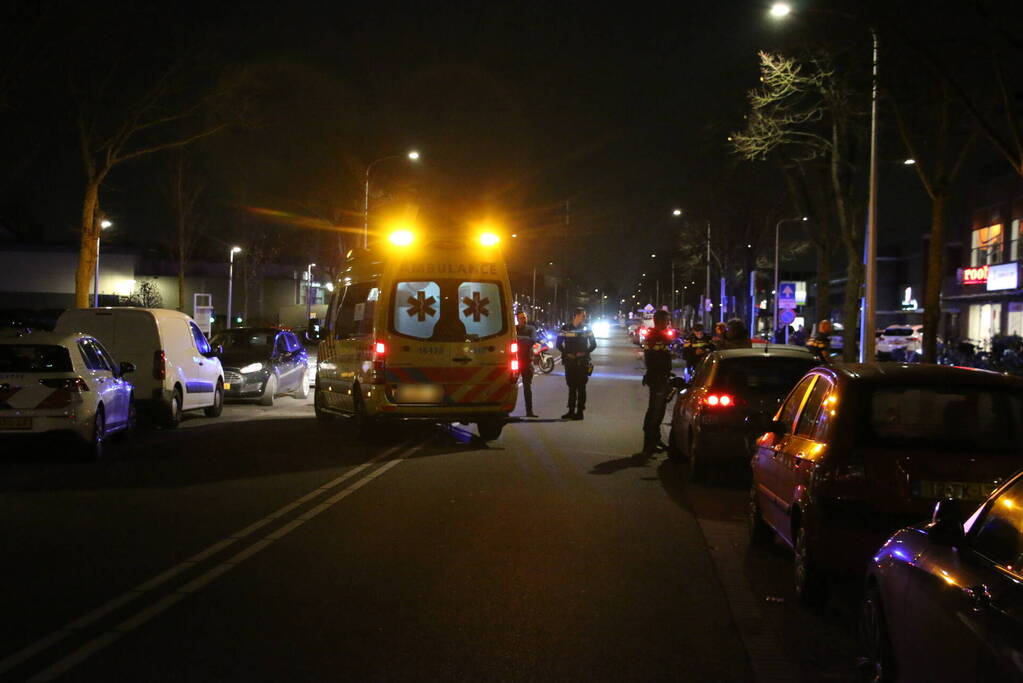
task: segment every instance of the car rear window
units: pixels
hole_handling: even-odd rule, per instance
[[[914,332],[912,328],[886,328],[883,332],[883,336],[912,336]]]
[[[790,391],[805,373],[819,364],[814,358],[771,357],[765,355],[726,359],[722,359],[717,375],[712,382],[715,388],[726,389],[736,392],[753,392],[774,393],[783,395]]]
[[[507,331],[507,320],[503,298],[503,287],[497,281],[468,281],[453,279],[440,279],[431,281],[403,281],[396,283],[393,301],[392,330],[400,335],[431,341],[476,341],[499,335]]]
[[[276,331],[257,331],[239,330],[237,331],[227,331],[219,333],[212,339],[212,344],[223,346],[224,350],[255,349],[268,353],[275,342]]]
[[[1023,438],[1023,394],[981,387],[910,386],[906,387],[876,389],[870,398],[869,421],[873,437],[883,445],[906,448],[924,448],[941,451],[1018,452]]]
[[[73,372],[69,351],[64,347],[52,345],[0,345],[0,373],[51,372]]]

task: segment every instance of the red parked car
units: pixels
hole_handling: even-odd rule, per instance
[[[780,407],[769,431],[758,438],[752,461],[753,482],[749,516],[752,541],[765,541],[776,535],[794,549],[796,590],[808,602],[821,595],[826,574],[862,572],[873,553],[896,529],[928,518],[937,499],[951,498],[980,502],[1020,466],[1020,446],[1023,442],[1023,379],[978,370],[919,364],[874,363],[818,367],[803,376]]]

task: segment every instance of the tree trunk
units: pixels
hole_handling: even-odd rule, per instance
[[[178,269],[178,305],[177,309],[182,312],[186,312],[185,297],[185,268],[183,255],[179,254]]]
[[[818,245],[816,249],[816,295],[815,318],[808,320],[806,330],[811,332],[818,321],[831,318],[831,254],[827,246]]]
[[[97,177],[89,180],[85,189],[82,208],[80,249],[79,258],[75,276],[75,293],[74,304],[76,308],[85,308],[90,306],[89,297],[97,260],[97,241],[100,228],[98,220],[99,202],[99,187],[103,178]]]
[[[852,362],[857,359],[857,346],[859,335],[859,315],[861,292],[863,283],[864,269],[863,262],[851,256],[848,260],[847,273],[843,305],[843,361]],[[866,359],[868,363],[874,359]]]
[[[945,215],[947,195],[945,190],[936,188],[932,196],[932,211],[924,303],[923,323],[924,327],[922,351],[924,363],[935,363],[937,359],[937,335],[941,314],[941,303],[940,298],[944,267]]]

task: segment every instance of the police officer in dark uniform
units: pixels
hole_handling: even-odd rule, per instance
[[[582,308],[576,308],[571,323],[566,324],[560,329],[555,347],[561,352],[562,364],[565,370],[565,376],[569,391],[568,400],[568,411],[561,419],[583,420],[586,401],[586,386],[591,368],[590,355],[596,347],[596,342],[591,330],[585,324],[586,311]]]
[[[526,413],[526,417],[537,417],[533,410],[532,392],[531,385],[534,374],[532,359],[532,349],[537,337],[536,329],[531,325],[527,324],[527,314],[523,311],[519,311],[517,315],[516,336],[518,347],[518,352],[520,375],[522,382]]]
[[[691,376],[696,367],[708,353],[715,350],[711,340],[707,337],[702,324],[698,323],[693,326],[691,333],[684,339],[682,354],[687,366],[687,375]]]
[[[650,458],[661,446],[661,428],[667,403],[670,375],[672,368],[672,358],[669,346],[672,340],[668,333],[670,318],[668,312],[661,310],[654,314],[654,326],[646,336],[643,342],[644,360],[646,371],[643,378],[643,384],[649,388],[648,405],[643,424],[644,443],[641,455]]]
[[[830,321],[825,319],[820,321],[817,327],[817,331],[810,340],[807,341],[806,346],[810,350],[817,356],[820,361],[828,362],[831,348],[830,336],[832,331],[832,325]]]

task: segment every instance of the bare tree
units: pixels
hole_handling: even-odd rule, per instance
[[[231,89],[223,86],[207,87],[190,84],[183,64],[177,63],[166,69],[135,96],[118,98],[114,92],[124,87],[121,71],[117,63],[105,70],[100,77],[71,78],[71,88],[77,111],[76,119],[81,158],[85,174],[85,183],[82,202],[80,256],[75,278],[75,306],[87,307],[91,274],[96,264],[100,194],[103,183],[114,168],[130,161],[165,150],[179,148],[223,130],[228,124],[224,103]],[[111,101],[123,101],[123,106],[111,107]]]
[[[773,156],[797,164],[820,161],[826,164],[836,227],[846,259],[846,280],[843,304],[844,335],[844,357],[850,361],[855,355],[860,291],[863,282],[862,237],[861,165],[864,156],[863,113],[856,105],[857,91],[834,65],[831,54],[820,52],[799,59],[762,52],[760,56],[762,86],[749,94],[750,109],[745,130],[732,134],[732,142],[736,152],[748,160],[767,160]]]
[[[187,266],[194,254],[197,244],[205,233],[208,226],[198,209],[199,200],[205,188],[196,170],[189,160],[183,148],[179,148],[172,161],[166,192],[175,220],[175,246],[178,270],[178,310],[183,311],[187,310],[185,298],[185,277]]]

